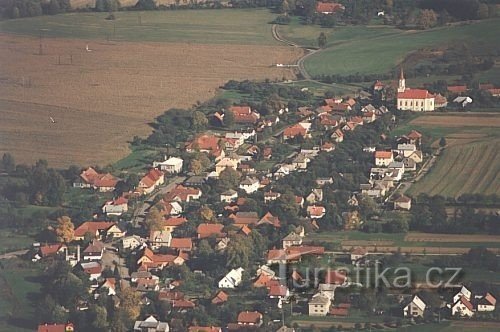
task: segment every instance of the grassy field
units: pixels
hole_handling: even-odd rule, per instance
[[[40,29],[44,29],[43,34],[47,37],[82,38],[82,39],[148,42],[184,42],[208,44],[279,45],[272,37],[270,22],[277,16],[266,9],[224,9],[222,10],[194,10],[131,12],[115,12],[116,19],[112,21],[104,19],[109,13],[77,13],[49,16],[41,16],[28,19],[7,20],[0,22],[0,31],[12,33],[39,36]]]
[[[394,134],[407,133],[411,128],[421,131],[429,141],[436,141],[441,137],[445,137],[448,145],[428,174],[410,187],[408,194],[413,195],[424,193],[431,195],[441,195],[449,197],[457,197],[464,193],[500,194],[500,157],[497,153],[500,149],[500,116],[492,114],[437,114],[420,116],[411,121],[405,126],[399,128]]]
[[[305,68],[312,76],[326,74],[383,73],[389,71],[402,61],[408,53],[424,47],[442,47],[449,43],[458,41],[473,44],[478,42],[495,45],[497,37],[496,32],[500,27],[500,20],[496,19],[476,23],[450,26],[423,31],[406,31],[384,26],[342,27],[327,29],[316,26],[303,26],[296,20],[290,26],[280,27],[280,31],[284,37],[293,40],[302,45],[315,45],[320,32],[325,32],[328,40],[328,48],[308,58],[305,62]]]
[[[119,12],[114,23],[104,20],[105,13],[80,13],[0,21],[0,119],[0,153],[12,152],[17,162],[31,163],[40,158],[47,159],[51,166],[61,167],[75,164],[83,166],[97,164],[103,166],[126,157],[130,152],[128,142],[135,136],[146,136],[151,132],[150,121],[171,107],[188,108],[198,101],[207,100],[216,94],[220,86],[229,80],[258,79],[290,79],[295,77],[293,70],[273,67],[272,63],[293,63],[303,51],[273,43],[268,22],[272,16],[268,11],[261,9],[249,10],[140,12],[142,25],[138,26],[138,12]],[[39,56],[39,28],[44,28],[43,55]],[[106,41],[106,32],[116,30],[113,41]],[[49,117],[53,117],[57,123],[50,122]],[[92,51],[87,53],[86,44]]]
[[[24,234],[20,234],[13,232],[15,231],[7,230],[3,229],[0,233],[0,254],[7,252],[19,250],[26,249],[30,247],[34,241],[34,237]]]
[[[36,298],[41,286],[37,279],[41,272],[40,267],[24,262],[12,259],[7,261],[0,261],[0,331],[7,331],[18,332],[33,331],[36,327],[36,308],[34,304],[34,299]]]

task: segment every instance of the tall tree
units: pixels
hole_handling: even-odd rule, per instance
[[[145,223],[146,228],[150,231],[158,231],[163,229],[163,217],[160,212],[156,207],[152,207],[149,212],[146,218]]]
[[[205,114],[199,111],[194,111],[192,115],[192,123],[193,129],[197,132],[199,132],[206,128],[206,127],[208,124],[208,120]]]
[[[2,168],[5,172],[10,173],[14,171],[15,169],[15,161],[13,156],[9,153],[4,153],[2,157]]]
[[[57,219],[58,224],[55,230],[56,234],[58,240],[63,242],[68,243],[72,241],[74,237],[74,226],[72,222],[70,217],[66,216],[62,216]]]
[[[321,49],[322,48],[326,47],[327,42],[327,38],[324,32],[321,32],[318,38],[318,45]]]

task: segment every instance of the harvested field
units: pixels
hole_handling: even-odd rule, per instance
[[[348,241],[343,241],[341,242],[342,246],[390,246],[394,244],[394,241],[374,240],[373,241],[369,240],[346,240]]]
[[[411,125],[424,126],[457,127],[463,128],[464,127],[500,127],[500,116],[497,114],[486,114],[474,114],[446,115],[427,115],[418,117],[411,121]]]
[[[370,252],[385,253],[393,253],[399,251],[404,254],[408,253],[423,254],[464,254],[470,251],[470,247],[418,247],[406,246],[402,247],[390,246],[367,246],[364,248]],[[500,248],[487,248],[488,250],[493,252],[500,255]],[[342,246],[342,250],[349,251],[353,246]]]
[[[128,142],[134,135],[145,136],[152,130],[147,124],[156,116],[173,107],[185,108],[213,96],[220,85],[230,79],[292,78],[294,74],[289,70],[270,67],[272,61],[291,62],[300,56],[301,51],[286,47],[234,45],[209,45],[182,43],[91,42],[77,39],[43,38],[44,54],[37,56],[39,41],[35,38],[0,34],[0,119],[0,153],[12,152],[18,162],[30,163],[40,158],[47,159],[52,166],[106,164],[124,157],[128,152]],[[92,52],[85,52],[85,45],[91,43]],[[53,117],[57,123],[51,123],[49,117]]]
[[[436,148],[440,137],[446,137],[447,147],[438,158],[435,164],[425,176],[410,187],[408,194],[415,196],[422,192],[431,195],[442,195],[448,197],[458,197],[465,193],[494,194],[500,194],[500,156],[498,152],[500,148],[500,115],[495,113],[449,113],[445,114],[427,114],[417,117],[401,130],[406,131],[410,129],[416,129],[423,133],[425,139],[434,141],[433,146]]]
[[[488,242],[500,242],[500,236],[490,235],[474,235],[452,234],[441,234],[421,233],[411,232],[405,237],[405,241],[412,242],[475,242],[479,242],[483,243]]]

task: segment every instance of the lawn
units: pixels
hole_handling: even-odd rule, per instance
[[[125,41],[154,42],[188,42],[204,44],[242,44],[265,45],[278,45],[277,41],[272,38],[270,21],[276,16],[267,9],[222,9],[220,10],[194,10],[131,12],[123,11],[115,13],[116,20],[104,20],[108,13],[75,13],[50,16],[42,16],[26,19],[6,20],[0,23],[0,31],[38,36],[43,28],[43,35],[47,37],[57,37]]]
[[[132,151],[129,155],[113,164],[113,167],[117,170],[138,171],[143,171],[145,167],[151,164],[151,159],[159,152],[153,149],[145,147],[138,148],[136,147],[132,147]]]
[[[34,303],[41,286],[37,279],[40,275],[41,271],[40,266],[36,266],[29,262],[25,262],[15,259],[0,262],[0,331],[22,332],[27,331],[33,331],[36,326],[36,308]]]
[[[15,251],[29,248],[32,244],[34,242],[34,238],[32,236],[25,234],[21,234],[14,231],[15,230],[2,229],[0,232],[0,254],[7,252]]]
[[[316,26],[302,26],[298,21],[294,21],[288,26],[280,27],[280,31],[283,36],[303,45],[309,46],[316,45],[316,40],[321,31],[326,33],[328,41],[327,48],[306,59],[305,66],[310,75],[315,76],[323,74],[336,74],[345,75],[357,73],[373,74],[388,72],[400,63],[410,52],[426,47],[442,47],[449,43],[456,42],[465,42],[471,44],[480,43],[484,45],[496,45],[497,36],[495,32],[500,28],[500,19],[494,19],[476,23],[448,26],[422,31],[410,30],[406,31],[384,26],[359,26],[339,27],[331,29],[327,29]]]

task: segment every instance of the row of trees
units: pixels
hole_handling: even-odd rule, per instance
[[[71,11],[71,7],[70,0],[51,0],[47,1],[35,0],[7,0],[0,3],[0,14],[5,18],[14,18],[31,17],[43,15],[54,15]]]

